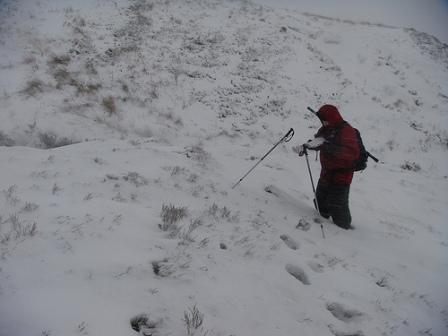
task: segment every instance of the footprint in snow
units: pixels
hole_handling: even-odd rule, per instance
[[[287,235],[281,235],[280,238],[285,244],[285,245],[289,247],[290,249],[295,250],[299,249],[299,243],[294,240],[294,239]]]
[[[334,303],[328,303],[326,306],[327,310],[336,318],[339,320],[347,323],[352,322],[358,320],[364,315],[363,313],[353,309],[349,309],[343,305],[336,302],[332,302]]]
[[[298,280],[305,285],[309,285],[311,284],[309,280],[307,275],[303,269],[297,266],[291,264],[287,264],[285,268],[287,272],[297,279]]]
[[[309,261],[307,264],[314,272],[319,273],[323,273],[324,271],[324,266],[321,264],[315,261]]]

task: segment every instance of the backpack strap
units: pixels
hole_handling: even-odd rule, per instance
[[[343,128],[347,126],[348,125],[350,124],[344,120],[335,128],[335,136],[334,134],[335,139],[338,138],[338,140],[341,140],[339,138],[341,132]],[[338,146],[340,143],[340,141],[339,141],[338,142]]]
[[[334,132],[332,136],[333,140],[335,145],[339,146],[343,145],[341,143],[340,134],[343,128],[350,124],[344,120],[338,125],[334,128]]]

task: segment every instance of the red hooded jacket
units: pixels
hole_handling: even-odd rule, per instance
[[[324,137],[327,141],[320,149],[321,174],[320,179],[321,183],[337,185],[350,185],[353,178],[354,171],[352,169],[354,162],[360,156],[360,151],[356,132],[354,128],[344,121],[336,107],[332,105],[323,105],[316,114],[322,122],[327,122],[328,124],[321,127],[315,137]]]

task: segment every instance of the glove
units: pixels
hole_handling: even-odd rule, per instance
[[[309,141],[301,146],[303,146],[308,149],[317,150],[327,141],[322,137],[316,137],[316,138],[308,140]]]
[[[315,150],[319,150],[326,141],[323,137],[318,137],[313,139],[308,140],[308,142],[298,146],[293,147],[292,150],[300,156],[303,156],[305,153],[307,148],[308,149]]]
[[[298,145],[300,146],[296,146],[291,149],[300,156],[303,156],[305,153],[306,147],[305,149],[304,145]]]

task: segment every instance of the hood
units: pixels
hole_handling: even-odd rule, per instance
[[[344,120],[343,119],[338,110],[335,106],[331,105],[324,105],[318,110],[317,115],[321,121],[327,121],[329,124],[329,126],[335,126],[342,122]]]

